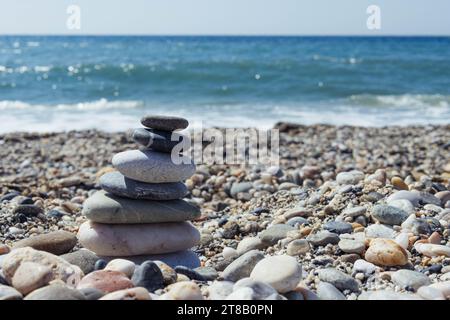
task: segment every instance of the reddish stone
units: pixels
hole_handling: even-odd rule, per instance
[[[121,272],[110,270],[98,270],[100,271],[95,271],[85,276],[78,284],[77,289],[94,288],[102,291],[108,293],[130,288],[133,288],[134,286],[130,279],[123,273]]]

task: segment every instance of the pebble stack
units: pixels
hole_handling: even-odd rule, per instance
[[[195,253],[188,250],[199,243],[201,233],[188,221],[200,217],[200,210],[182,199],[188,192],[187,187],[181,182],[195,174],[195,166],[191,159],[174,151],[174,157],[179,157],[181,163],[172,161],[172,151],[183,143],[183,136],[173,131],[184,129],[188,126],[188,121],[182,118],[159,116],[144,116],[141,121],[145,128],[134,129],[131,133],[132,139],[141,145],[141,149],[121,152],[114,155],[112,163],[117,171],[108,172],[100,177],[99,182],[102,189],[91,196],[84,204],[82,213],[89,219],[80,226],[78,234],[79,242],[86,248],[94,252],[107,261],[121,256],[138,263],[148,260],[159,260],[175,266],[182,265],[189,267],[198,267],[200,263]]]

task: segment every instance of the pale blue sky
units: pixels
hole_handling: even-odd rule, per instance
[[[139,34],[162,35],[172,34],[193,35],[239,35],[243,34],[248,35],[450,35],[450,0],[285,0],[63,0],[0,0],[0,34]],[[81,9],[81,30],[68,30],[66,26],[67,15],[66,10],[69,4],[78,4]],[[368,30],[366,26],[367,15],[366,8],[372,4],[378,5],[381,9],[381,30]]]

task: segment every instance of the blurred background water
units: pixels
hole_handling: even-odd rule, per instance
[[[145,113],[178,115],[187,117],[193,125],[237,127],[257,127],[268,128],[278,121],[286,121],[308,124],[321,123],[371,126],[450,123],[450,38],[440,37],[160,37],[117,36],[79,37],[1,36],[0,41],[0,132],[21,131],[55,131],[94,128],[115,132],[139,125],[138,120]]]

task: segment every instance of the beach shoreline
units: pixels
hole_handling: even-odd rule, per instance
[[[298,240],[321,231],[326,224],[337,220],[344,221],[353,228],[353,234],[366,234],[368,228],[377,225],[371,214],[375,205],[385,203],[389,196],[399,191],[404,184],[407,189],[430,194],[434,199],[436,194],[450,189],[450,125],[409,126],[401,127],[362,127],[279,123],[274,127],[280,130],[280,167],[246,167],[222,165],[197,165],[197,172],[185,182],[189,190],[186,200],[200,208],[202,216],[193,223],[201,233],[201,243],[195,249],[201,260],[203,266],[211,267],[219,274],[233,259],[224,255],[224,247],[236,251],[243,238],[260,236],[273,225],[284,224],[296,217],[308,220],[305,224],[296,225]],[[80,224],[87,219],[81,215],[82,203],[99,188],[98,177],[112,170],[111,161],[113,154],[129,149],[138,149],[137,145],[131,141],[126,132],[110,133],[94,130],[53,133],[37,133],[15,132],[0,135],[0,198],[4,199],[0,205],[0,244],[11,246],[19,240],[57,230],[63,230],[76,233]],[[318,271],[331,267],[346,273],[358,282],[358,290],[340,288],[346,299],[362,299],[361,292],[390,290],[407,295],[412,293],[381,276],[384,272],[395,272],[395,267],[378,267],[375,275],[352,271],[353,262],[364,257],[364,253],[356,254],[346,253],[334,242],[321,247],[310,243],[307,254],[293,254],[301,264],[305,274],[303,286],[317,294],[319,281]],[[449,280],[450,257],[445,256],[430,258],[410,248],[409,269],[419,271],[438,263],[442,272],[428,274],[430,284]],[[431,207],[429,203],[421,203],[415,211],[418,218],[440,219],[450,223],[450,201]],[[427,239],[436,232],[440,235],[440,244],[449,246],[449,224],[433,228],[431,221],[425,233],[411,234],[415,241]],[[261,249],[268,255],[292,253],[292,238],[285,236]],[[30,203],[40,209],[40,213],[32,217],[21,217],[13,210],[22,203]],[[349,219],[342,214],[351,207],[364,207],[364,214]],[[357,180],[342,183],[337,176],[343,172],[359,172]],[[299,206],[304,209],[304,213],[291,211]],[[400,231],[400,225],[392,229],[393,234]],[[209,284],[203,284],[206,291]],[[81,248],[78,243],[74,250]]]

